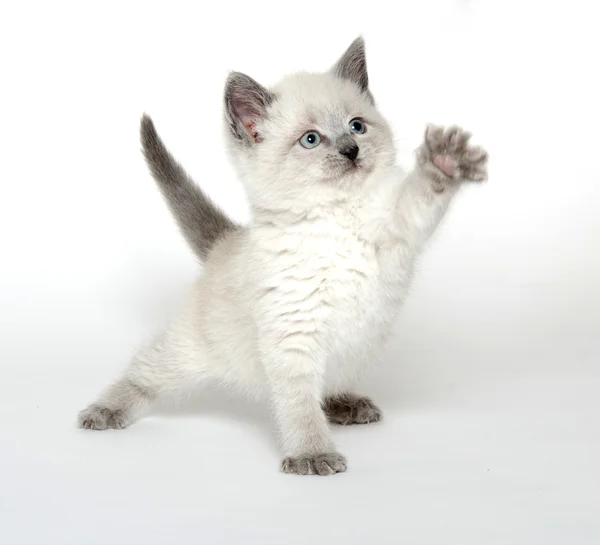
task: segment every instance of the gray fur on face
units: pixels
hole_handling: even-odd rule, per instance
[[[226,107],[225,117],[230,129],[229,148],[233,163],[243,179],[253,207],[268,208],[274,197],[287,208],[312,208],[314,195],[326,186],[358,189],[368,174],[394,163],[395,150],[391,128],[376,107],[369,91],[363,40],[357,39],[332,69],[322,73],[300,72],[289,74],[267,91],[245,75],[233,74],[226,87]],[[315,146],[303,146],[301,137],[314,130],[321,137]],[[365,120],[365,132],[357,133],[351,130],[350,123],[355,117]],[[355,162],[340,151],[355,147],[360,148]],[[241,96],[249,96],[260,106],[249,108]],[[239,107],[235,108],[231,98],[232,94],[238,97]]]
[[[169,152],[160,138],[150,117],[144,114],[141,121],[140,134],[144,155],[149,168],[172,214],[175,219],[182,234],[197,256],[203,261],[216,241],[227,233],[239,229],[238,225],[226,216],[211,200],[190,177]]]
[[[232,72],[228,77],[225,88],[225,115],[231,131],[235,138],[247,144],[252,144],[260,141],[260,135],[256,130],[256,124],[266,118],[268,108],[275,99],[273,94],[250,77],[240,72]]]

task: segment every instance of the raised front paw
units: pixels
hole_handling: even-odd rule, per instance
[[[417,153],[419,163],[433,178],[436,183],[436,189],[441,190],[445,183],[463,181],[483,181],[487,179],[487,153],[483,148],[468,145],[471,134],[456,126],[445,128],[433,125],[429,125],[426,129],[424,142]]]
[[[288,457],[283,460],[281,468],[284,473],[304,475],[315,475],[326,476],[346,471],[347,467],[345,457],[337,453],[310,454],[295,457]]]

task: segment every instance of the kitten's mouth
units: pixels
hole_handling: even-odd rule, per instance
[[[345,174],[365,174],[369,173],[372,169],[371,165],[362,161],[353,161],[347,166],[345,170]]]
[[[332,172],[331,181],[341,183],[350,182],[352,183],[369,174],[372,169],[370,164],[360,160],[353,161],[347,161],[343,163],[338,163],[337,167]]]
[[[345,172],[353,172],[361,169],[362,165],[361,162],[354,160],[356,161],[349,161],[345,169]]]
[[[361,161],[348,161],[348,163],[338,170],[338,175],[334,177],[337,178],[337,183],[356,183],[369,174],[371,169],[370,165],[366,164]]]

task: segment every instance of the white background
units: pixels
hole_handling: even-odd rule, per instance
[[[0,237],[0,541],[1,545],[307,544],[556,545],[600,543],[600,285],[598,17],[591,2],[408,1],[296,2],[187,2],[3,2],[0,11]],[[395,129],[403,163],[408,165],[426,122],[458,123],[473,131],[490,152],[490,183],[464,190],[421,261],[414,288],[381,366],[364,389],[386,412],[382,424],[334,430],[336,440],[349,461],[349,472],[330,478],[286,476],[278,472],[280,457],[266,408],[210,391],[187,400],[174,409],[167,404],[126,431],[86,432],[75,428],[75,414],[121,371],[138,344],[161,328],[175,311],[200,270],[175,227],[142,161],[137,134],[141,112],[150,113],[168,146],[209,193],[239,220],[248,217],[243,191],[225,160],[221,122],[222,87],[228,70],[242,70],[269,86],[287,71],[327,69],[360,32],[366,39],[373,94]]]

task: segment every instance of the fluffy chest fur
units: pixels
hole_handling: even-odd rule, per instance
[[[346,356],[361,353],[385,336],[403,298],[409,272],[401,267],[393,255],[397,250],[388,250],[374,235],[372,227],[364,221],[365,202],[359,198],[323,210],[315,209],[309,214],[295,218],[288,217],[258,221],[252,230],[253,252],[258,257],[256,283],[258,304],[254,310],[258,322],[276,320],[282,325],[277,328],[288,339],[296,336],[299,343],[305,343],[309,336],[317,345],[325,345],[336,354]]]

